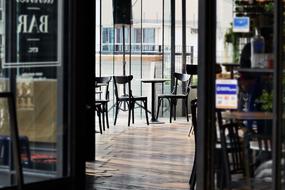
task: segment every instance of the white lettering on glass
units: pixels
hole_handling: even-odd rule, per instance
[[[33,14],[29,22],[28,19],[28,15],[20,15],[18,18],[18,25],[17,32],[20,33],[33,33],[34,31],[37,33],[48,33],[48,15],[43,15],[39,17],[39,19],[34,15]]]

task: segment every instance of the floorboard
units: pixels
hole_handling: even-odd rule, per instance
[[[126,189],[147,190],[188,190],[189,186],[188,182],[192,167],[194,155],[194,136],[188,137],[190,123],[185,122],[185,118],[180,118],[172,124],[166,123],[147,126],[141,121],[136,121],[136,124],[129,127],[124,126],[124,121],[120,121],[118,125],[114,126],[110,126],[110,129],[106,130],[103,135],[97,134],[96,139],[96,162],[86,164],[87,170],[87,190],[107,190],[122,190]]]

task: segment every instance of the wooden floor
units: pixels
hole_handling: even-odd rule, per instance
[[[154,190],[188,190],[189,186],[188,182],[192,167],[194,152],[194,136],[188,137],[188,132],[190,123],[187,123],[185,118],[180,118],[172,124],[169,124],[167,119],[165,124],[153,125],[148,126],[141,121],[136,121],[136,124],[129,127],[125,126],[127,121],[120,120],[116,126],[111,126],[103,135],[97,134],[96,139],[96,153],[97,155],[95,163],[87,163],[87,177],[88,181],[87,188],[89,190],[93,189],[102,190],[108,189],[113,190],[135,189]]]

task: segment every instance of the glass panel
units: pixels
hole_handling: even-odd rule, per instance
[[[63,166],[64,135],[63,130],[64,126],[63,121],[63,74],[62,49],[63,20],[62,16],[63,8],[63,1],[36,2],[31,5],[23,1],[4,1],[0,1],[0,8],[3,19],[0,23],[1,45],[1,49],[0,92],[11,91],[16,95],[16,101],[17,115],[20,139],[20,147],[25,183],[37,182],[49,179],[53,179],[65,175],[65,170]],[[9,134],[8,111],[5,104],[1,99],[0,104],[0,118],[1,116],[0,128],[0,186],[9,186],[14,184],[9,167],[6,142]]]
[[[215,185],[216,189],[225,189],[229,188],[242,189],[252,187],[252,189],[272,189],[272,120],[273,116],[272,111],[274,89],[273,88],[273,63],[272,59],[273,53],[272,43],[273,35],[273,3],[270,1],[248,1],[240,0],[230,1],[217,1],[217,3],[216,56],[216,72],[217,76],[216,85],[216,96],[217,118],[215,148],[215,166]]]
[[[143,51],[142,74],[142,78],[146,79],[157,78],[162,78],[162,41],[163,37],[162,28],[162,10],[163,12],[162,0],[153,1],[149,0],[143,0],[143,13],[142,11],[143,19]],[[144,96],[151,97],[152,92],[151,88],[151,84],[143,84],[142,92]],[[155,86],[155,93],[161,93],[162,84],[157,83]],[[148,103],[149,110],[151,110],[151,106],[153,102],[151,98],[149,98]],[[156,112],[156,104],[155,108],[154,112]],[[152,4],[152,6],[149,5]]]
[[[134,81],[133,79],[132,84],[133,94],[136,96],[140,96],[142,93],[142,84],[140,80],[142,73],[142,53],[141,51],[143,39],[143,35],[141,19],[142,15],[141,9],[143,5],[142,4],[142,0],[132,0],[133,23],[132,28],[132,35],[131,33],[132,38],[131,47],[132,45],[131,60],[131,73],[134,77]],[[141,115],[141,109],[136,109],[135,111],[135,115],[138,119]],[[144,113],[143,115],[143,120],[144,118]]]
[[[0,107],[1,105],[0,112],[1,121],[0,126],[0,188],[3,187],[7,187],[12,185],[16,185],[15,176],[13,176],[13,168],[14,166],[11,157],[11,153],[10,149],[11,143],[10,138],[11,140],[10,125],[8,118],[9,114],[8,109],[7,98],[6,100],[1,98],[0,101]],[[5,91],[8,87],[8,81],[2,78],[1,83],[1,90]]]
[[[182,64],[182,0],[176,0],[175,3],[176,8],[175,13],[175,49],[176,56],[175,57],[175,72],[182,72],[183,65]]]
[[[164,5],[163,10],[163,26],[164,24],[163,33],[163,61],[162,74],[163,78],[171,80],[171,1],[169,0],[163,0]],[[169,114],[169,107],[168,102],[162,104],[162,108],[160,114],[168,118]],[[170,85],[171,85],[170,81],[166,81],[163,85],[162,92],[165,93],[170,93],[171,91]]]
[[[100,31],[101,33],[101,23],[100,18],[101,10],[100,12],[101,8],[101,0],[96,0],[96,44],[95,48],[96,54],[96,76],[100,76],[101,69],[100,65],[101,66],[100,48],[101,41],[100,39],[101,35]]]
[[[285,109],[285,75],[284,71],[285,65],[284,59],[285,55],[285,45],[284,47],[285,41],[285,33],[284,29],[285,27],[284,16],[285,11],[284,9],[285,5],[285,1],[282,1],[283,5],[283,23],[282,28],[283,26],[283,31],[282,35],[283,39],[282,45],[283,49],[283,53],[282,58],[283,56],[283,62],[281,63],[283,66],[282,86],[283,90],[282,88],[281,96],[283,100],[282,103],[282,113],[283,117],[281,129],[281,135],[282,133],[281,140],[281,150],[279,150],[281,153],[281,180],[282,188],[280,189],[285,189],[285,185],[284,174],[285,166],[284,162],[285,158],[285,143],[284,139],[285,131],[285,121],[284,117]]]

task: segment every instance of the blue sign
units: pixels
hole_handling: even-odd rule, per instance
[[[235,17],[233,21],[233,31],[235,32],[239,32],[246,33],[250,31],[250,21],[249,17]]]
[[[231,84],[216,84],[216,94],[236,94],[237,92],[237,85]]]
[[[218,79],[220,80],[216,80],[216,108],[219,109],[237,109],[238,107],[238,84],[237,80],[233,79]]]

